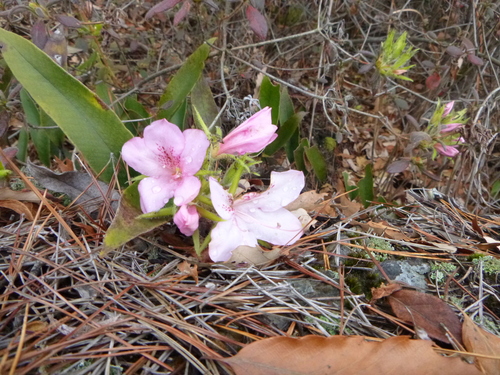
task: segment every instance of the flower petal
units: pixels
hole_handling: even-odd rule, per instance
[[[223,221],[218,223],[211,233],[211,240],[209,244],[209,256],[214,262],[227,261],[231,256],[232,251],[242,245],[253,246],[257,245],[257,240],[251,232],[239,229],[234,220]]]
[[[185,176],[178,184],[175,190],[174,197],[175,195],[174,204],[180,206],[184,205],[191,202],[199,193],[201,186],[201,182],[197,177],[191,176]]]
[[[436,143],[434,146],[437,151],[444,156],[453,157],[457,156],[460,152],[456,147],[458,146],[453,146],[443,145],[439,143]]]
[[[158,159],[156,154],[151,149],[146,146],[143,138],[135,137],[125,143],[122,148],[122,157],[128,165],[137,171],[147,176],[158,176],[160,175]]]
[[[193,175],[199,171],[205,159],[206,153],[210,143],[207,138],[207,137],[203,131],[198,129],[188,129],[183,132],[185,140],[185,146],[181,156],[181,169],[183,174]]]
[[[245,205],[249,205],[254,208],[260,209],[265,212],[272,212],[287,205],[296,199],[299,195],[305,184],[304,176],[301,171],[294,170],[290,170],[285,172],[272,172],[271,177],[270,186],[268,190],[260,194],[246,194],[234,203],[235,210],[239,210],[238,206]]]
[[[184,149],[185,143],[184,135],[178,126],[164,119],[161,119],[153,122],[144,129],[144,134],[145,146],[148,148],[156,151],[159,147],[163,147],[174,155],[180,155]]]
[[[464,124],[460,123],[449,123],[451,124],[446,124],[441,126],[440,132],[442,133],[446,133],[454,131],[461,127]]]
[[[258,209],[247,213],[239,210],[236,215],[236,221],[238,226],[242,226],[241,221],[245,221],[246,225],[256,238],[266,241],[272,244],[281,245],[293,244],[300,238],[303,233],[303,228],[299,219],[286,209],[281,208],[273,212],[265,212]]]
[[[454,101],[452,101],[450,102],[444,106],[444,111],[442,116],[444,117],[448,115],[452,110],[454,106]]]
[[[164,177],[157,178],[153,177],[147,177],[140,181],[138,188],[140,195],[141,210],[145,213],[154,212],[160,209],[174,196],[174,192],[177,186],[177,182],[168,178]]]
[[[233,198],[214,178],[210,177],[209,182],[211,198],[214,208],[221,218],[227,220],[233,218]]]
[[[187,236],[191,236],[198,227],[199,225],[199,215],[195,206],[183,205],[177,212],[172,219],[182,233]]]
[[[248,153],[260,152],[277,137],[276,131],[278,127],[272,124],[271,109],[270,107],[266,107],[253,115],[243,123],[231,131],[223,140],[217,153],[217,155],[224,154],[231,154],[242,155]]]

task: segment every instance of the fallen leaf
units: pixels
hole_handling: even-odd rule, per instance
[[[191,4],[189,1],[185,1],[182,6],[180,10],[175,14],[173,22],[173,25],[176,26],[186,17],[189,12],[191,8]]]
[[[327,195],[326,193],[319,193],[313,190],[300,194],[298,198],[289,204],[285,207],[287,210],[292,211],[296,210],[300,208],[304,209],[309,212],[314,211],[320,206],[324,204],[324,200]]]
[[[291,211],[291,212],[294,216],[298,218],[303,228],[305,233],[308,233],[312,225],[313,227],[317,222],[317,220],[313,219],[308,213],[307,211],[302,208],[299,208],[299,209]]]
[[[149,19],[150,18],[156,14],[168,10],[172,8],[182,0],[163,0],[154,6],[147,12],[145,16],[145,20]]]
[[[32,221],[34,220],[34,216],[36,212],[37,211],[27,206],[28,205],[21,202],[17,200],[0,200],[0,207],[2,208],[6,208],[16,212],[17,213],[25,216],[27,220]]]
[[[194,280],[197,286],[199,281],[198,276],[198,267],[196,264],[192,264],[187,261],[183,261],[185,262],[180,263],[177,267],[181,274],[184,275],[191,276]]]
[[[426,86],[429,90],[432,90],[438,88],[441,81],[441,79],[440,75],[436,72],[435,72],[427,78],[425,82]]]
[[[73,200],[77,198],[76,203],[90,213],[98,209],[102,206],[103,201],[106,196],[110,197],[112,206],[116,212],[120,196],[118,192],[114,191],[108,195],[110,189],[108,185],[102,181],[98,181],[92,176],[87,173],[74,171],[57,174],[47,168],[28,163],[28,169],[30,173],[41,185],[50,190],[66,194],[69,198]]]
[[[463,333],[463,340],[465,348],[472,353],[480,354],[499,357],[499,359],[493,359],[478,357],[475,359],[478,367],[484,374],[493,375],[500,375],[500,337],[490,333],[479,327],[474,321],[464,314]]]
[[[233,251],[230,259],[225,263],[229,263],[238,265],[249,264],[259,266],[267,264],[273,261],[282,255],[284,255],[283,253],[284,249],[280,247],[274,247],[272,250],[268,251],[263,250],[260,246],[253,247],[247,246],[239,246]]]
[[[416,375],[448,375],[475,375],[480,373],[473,365],[465,363],[459,357],[445,357],[436,353],[432,348],[432,342],[427,340],[413,340],[408,337],[402,336],[392,337],[379,342],[366,340],[359,336],[337,336],[325,337],[310,335],[302,338],[274,337],[258,341],[244,347],[237,355],[222,360],[231,366],[237,375],[286,375],[328,375],[332,374],[341,375],[367,374],[374,375],[391,375],[395,374]]]
[[[2,188],[0,188],[0,200],[13,200],[24,201],[28,202],[39,203],[40,201],[39,197],[31,190],[22,190],[18,191],[5,187]]]
[[[371,303],[377,300],[390,295],[397,291],[401,290],[402,289],[402,285],[395,283],[391,283],[387,285],[383,285],[380,287],[371,289],[372,293],[372,300],[369,302]]]
[[[446,327],[457,341],[462,342],[462,330],[461,323],[457,315],[451,308],[451,307],[438,297],[412,290],[400,290],[392,294],[388,297],[388,301],[395,315],[407,323],[411,323],[425,330],[430,337],[446,343],[450,343],[443,326]]]
[[[362,208],[362,206],[359,202],[352,201],[345,195],[344,195],[340,197],[340,209],[343,214],[346,217],[350,217],[354,215],[359,212]]]
[[[249,22],[251,28],[254,32],[260,39],[265,40],[267,36],[268,31],[268,27],[266,18],[260,13],[258,9],[250,5],[248,5],[246,9],[246,16]]]

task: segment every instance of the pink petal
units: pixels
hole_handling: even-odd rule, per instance
[[[198,227],[199,225],[199,215],[195,206],[183,205],[177,212],[174,216],[173,220],[181,232],[182,233],[187,236],[191,236]]]
[[[303,228],[299,219],[286,209],[281,208],[273,212],[264,212],[261,210],[256,210],[250,214],[252,216],[244,216],[245,223],[249,229],[256,238],[263,240],[276,245],[282,245],[293,244],[300,238],[303,233]],[[236,220],[239,226],[241,226],[240,222],[243,218],[238,213],[236,216]]]
[[[260,152],[277,137],[276,131],[278,127],[272,124],[271,112],[271,108],[266,107],[255,114],[228,134],[223,140],[217,153],[218,155],[223,154],[231,154],[242,155],[248,153]]]
[[[185,174],[193,175],[199,171],[202,166],[206,156],[206,152],[210,143],[202,130],[194,129],[188,129],[183,132],[185,142],[185,146],[181,156],[181,169],[184,175]]]
[[[448,124],[442,125],[440,132],[443,133],[451,132],[454,131],[462,126],[464,124],[458,123],[450,123],[452,124]]]
[[[183,134],[179,127],[171,123],[164,119],[155,121],[144,129],[144,138],[145,146],[159,156],[163,156],[164,155],[171,159],[168,164],[179,166],[180,156],[185,146],[185,139]],[[159,166],[162,167],[162,160],[158,159]]]
[[[287,205],[296,199],[299,195],[304,186],[305,182],[303,173],[300,171],[294,170],[290,170],[285,172],[272,172],[269,190],[257,195],[246,195],[236,201],[234,206],[237,211],[239,206],[244,206],[248,209],[257,208],[265,212],[273,212]]]
[[[138,188],[140,195],[141,210],[146,213],[157,211],[163,207],[174,195],[175,188],[177,187],[177,182],[171,179],[164,177],[157,178],[153,177],[147,177],[140,181]]]
[[[241,245],[253,246],[257,245],[257,240],[254,235],[243,228],[243,230],[237,226],[234,220],[223,221],[218,223],[211,233],[211,241],[209,244],[209,253],[210,257],[214,262],[227,261],[231,256],[232,251]]]
[[[231,195],[226,191],[224,189],[214,178],[210,177],[209,182],[211,198],[214,208],[218,214],[222,219],[228,220],[233,217],[233,199]]]
[[[448,115],[452,110],[454,106],[454,101],[452,101],[447,104],[446,104],[444,108],[445,108],[442,116],[444,117]]]
[[[156,154],[151,149],[146,147],[143,138],[135,137],[125,143],[122,148],[122,157],[129,166],[142,174],[149,176],[158,176],[160,172],[159,171],[158,163]]]
[[[184,205],[191,202],[199,193],[201,186],[201,182],[197,177],[191,176],[187,176],[182,178],[178,184],[175,190],[174,197],[175,195],[174,204],[180,206]]]
[[[457,146],[453,146],[443,145],[439,143],[436,143],[434,146],[437,151],[442,155],[450,157],[454,157],[458,155],[461,152],[455,147]]]

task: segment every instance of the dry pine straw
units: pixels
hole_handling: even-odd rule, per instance
[[[382,307],[368,304],[365,295],[353,295],[342,277],[356,267],[342,266],[346,257],[338,255],[340,247],[363,248],[360,244],[368,236],[384,238],[375,234],[359,234],[358,227],[350,225],[357,217],[335,223],[330,221],[286,251],[289,255],[264,268],[198,264],[183,251],[158,243],[153,235],[134,241],[103,259],[99,258],[100,228],[86,216],[67,211],[60,215],[71,218],[72,228],[85,247],[78,247],[59,221],[43,208],[34,222],[20,220],[3,227],[0,233],[2,303],[0,311],[0,373],[26,374],[37,370],[49,373],[102,373],[103,369],[116,366],[131,374],[142,369],[161,372],[191,366],[203,373],[227,371],[216,359],[233,355],[244,345],[260,338],[283,335],[300,336],[311,334],[325,335],[342,333],[382,338],[413,332],[411,328],[397,321]],[[372,215],[384,216],[397,215],[396,226],[405,222],[421,235],[419,239],[395,240],[388,238],[395,250],[367,249],[373,255],[384,253],[394,256],[415,257],[457,264],[458,276],[449,275],[446,284],[428,286],[428,291],[464,299],[462,308],[470,314],[479,313],[498,319],[477,297],[480,288],[483,294],[495,294],[495,288],[463,262],[465,258],[440,251],[437,243],[451,243],[434,235],[439,230],[460,241],[458,255],[481,241],[471,238],[472,223],[469,216],[459,214],[455,206],[420,197],[409,209],[370,209]],[[315,294],[295,282],[308,280],[313,289],[326,288],[326,292]],[[490,219],[475,218],[485,230],[492,224]],[[178,267],[186,260],[198,268],[194,268]],[[323,271],[328,264],[341,274]],[[369,258],[362,262],[365,270],[373,264]]]

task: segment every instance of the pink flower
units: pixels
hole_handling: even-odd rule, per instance
[[[189,205],[183,205],[174,216],[173,220],[181,232],[182,233],[187,236],[191,236],[198,227],[199,225],[199,215],[197,210],[195,206]]]
[[[461,123],[452,123],[450,124],[446,124],[441,126],[441,130],[440,131],[441,133],[445,133],[452,132],[464,125]]]
[[[229,259],[233,250],[242,245],[253,247],[257,245],[258,239],[277,245],[293,244],[299,239],[303,232],[302,226],[298,218],[283,207],[297,198],[304,185],[304,176],[302,172],[291,170],[286,172],[271,172],[271,185],[267,191],[260,193],[248,193],[235,200],[215,179],[211,178],[209,182],[212,202],[216,211],[224,221],[218,223],[211,233],[211,241],[209,245],[209,255],[213,261],[225,261]]]
[[[271,111],[271,107],[266,107],[255,114],[232,131],[225,137],[224,137],[217,153],[217,155],[224,154],[242,155],[248,153],[254,153],[262,151],[265,147],[275,140],[277,136],[276,131],[278,127],[272,124]]]
[[[203,130],[188,129],[183,132],[174,124],[163,119],[154,122],[144,129],[144,138],[135,137],[125,143],[122,149],[122,157],[132,168],[149,177],[143,179],[139,184],[140,201],[142,212],[147,213],[159,210],[174,196],[174,205],[181,206],[192,201],[198,195],[201,185],[201,181],[193,175],[198,172],[204,161],[209,142]]]
[[[454,157],[458,155],[460,151],[457,149],[458,145],[448,146],[450,145],[443,145],[440,143],[436,143],[434,146],[437,151],[442,155],[450,157]]]
[[[445,105],[444,110],[442,117],[444,117],[448,115],[452,110],[454,106],[454,101],[452,101]]]

